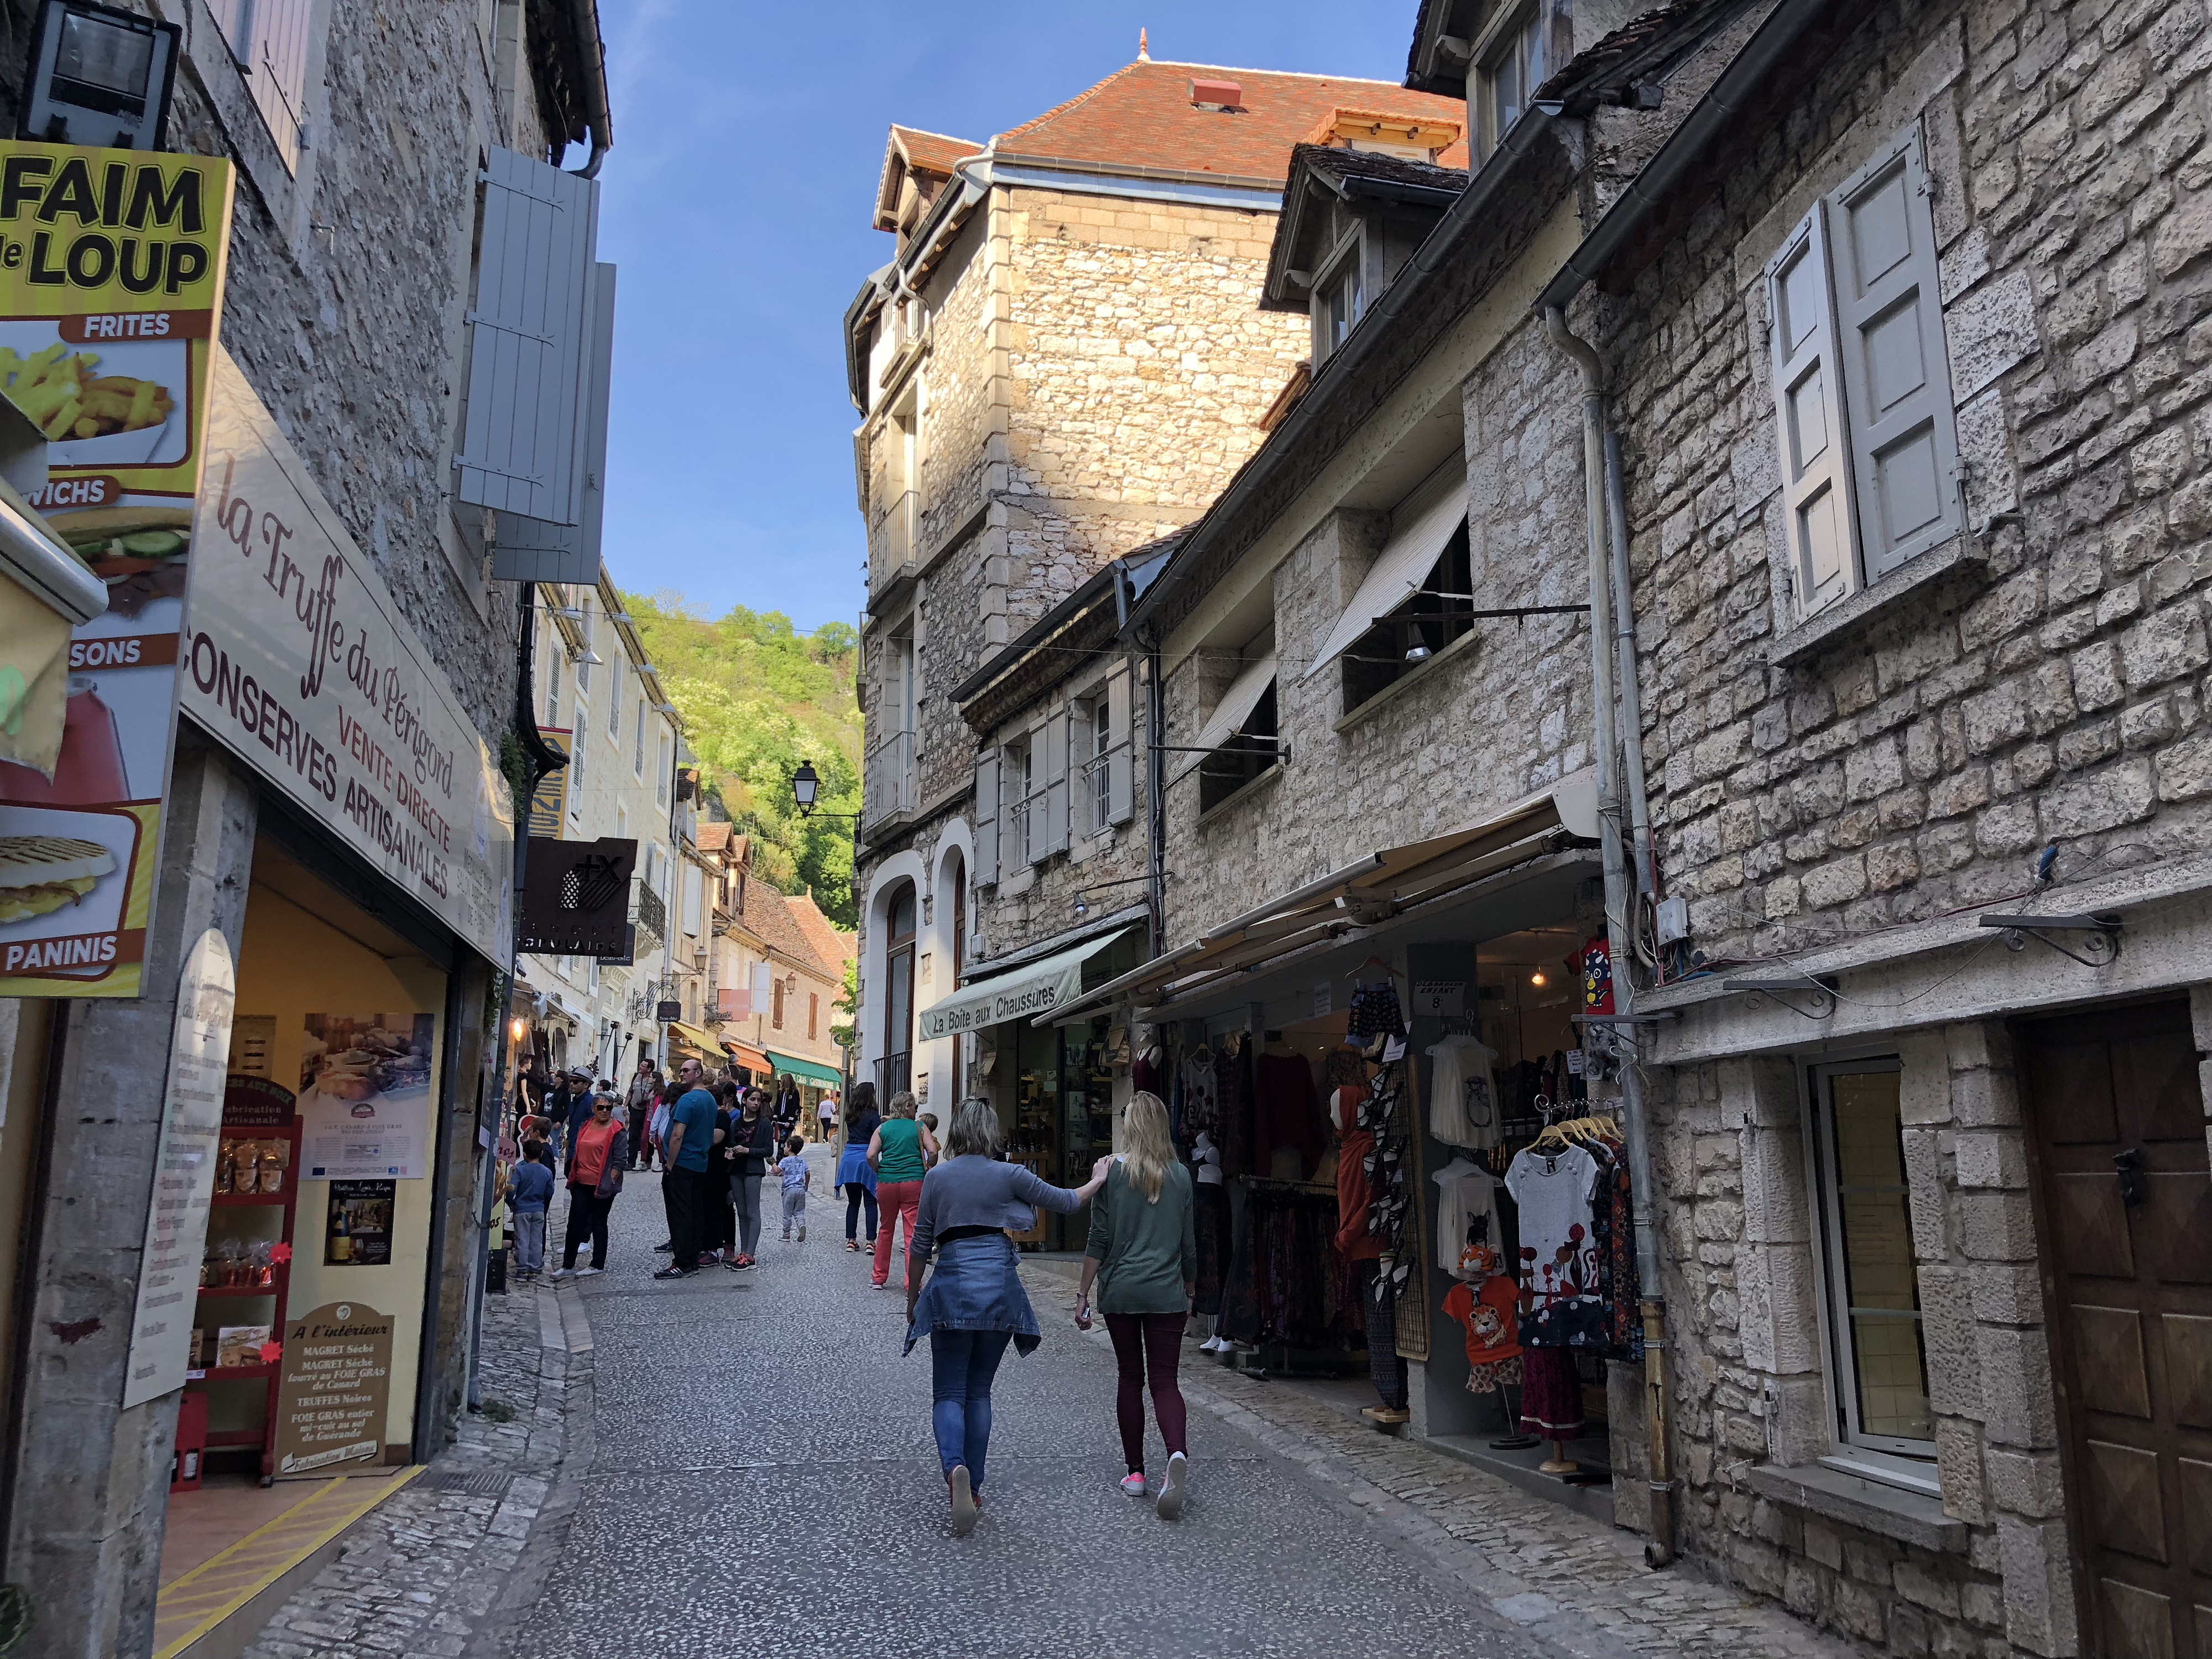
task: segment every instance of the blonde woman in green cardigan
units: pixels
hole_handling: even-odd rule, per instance
[[[1172,1522],[1182,1513],[1187,1478],[1186,1408],[1177,1382],[1181,1341],[1196,1286],[1194,1185],[1188,1171],[1176,1157],[1164,1104],[1150,1092],[1137,1093],[1124,1116],[1124,1152],[1093,1206],[1077,1306],[1078,1323],[1089,1327],[1093,1283],[1115,1350],[1118,1373],[1116,1415],[1128,1472],[1120,1486],[1132,1498],[1145,1498],[1143,1398],[1148,1386],[1168,1461],[1164,1480],[1156,1493],[1156,1513]]]

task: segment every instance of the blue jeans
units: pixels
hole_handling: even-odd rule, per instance
[[[933,1369],[933,1427],[945,1476],[963,1463],[969,1473],[971,1491],[981,1492],[992,1417],[990,1392],[994,1377],[1012,1339],[1011,1331],[935,1330],[930,1333]]]

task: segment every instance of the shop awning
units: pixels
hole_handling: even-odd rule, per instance
[[[724,1037],[719,1044],[738,1065],[753,1072],[765,1073],[772,1069],[766,1052],[735,1039]]]
[[[1359,930],[1372,930],[1419,908],[1459,901],[1480,884],[1517,866],[1598,836],[1595,775],[1592,769],[1575,775],[1476,824],[1442,836],[1381,850],[1229,921],[1190,943],[1059,1006],[1058,1018],[1118,1005],[1145,1009],[1176,1003],[1267,969],[1292,954]]]
[[[665,1029],[683,1042],[709,1054],[720,1052],[723,1046],[720,1039],[702,1028],[682,1021],[670,1021]]]
[[[1368,572],[1352,604],[1338,619],[1304,672],[1308,679],[1340,657],[1379,620],[1401,606],[1419,590],[1467,516],[1468,501],[1464,475],[1455,464],[1447,469],[1443,479],[1407,505],[1403,526],[1393,520],[1393,535]]]
[[[983,1029],[1009,1021],[1047,1015],[1080,995],[1083,963],[1115,945],[1128,930],[1125,928],[1086,941],[1073,948],[987,978],[977,980],[921,1012],[917,1019],[918,1036],[927,1040]]]
[[[1218,749],[1239,731],[1278,674],[1277,653],[1271,652],[1246,666],[1227,689],[1209,720],[1188,748],[1208,752]],[[1172,777],[1179,779],[1205,760],[1204,753],[1178,754]]]
[[[798,1079],[825,1087],[842,1087],[842,1077],[835,1068],[816,1062],[769,1049],[767,1056],[777,1074],[788,1074]]]

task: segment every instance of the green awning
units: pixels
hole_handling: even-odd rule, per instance
[[[836,1069],[816,1062],[786,1054],[770,1048],[766,1051],[774,1070],[779,1075],[787,1073],[798,1079],[824,1087],[837,1088],[842,1086],[842,1078]]]

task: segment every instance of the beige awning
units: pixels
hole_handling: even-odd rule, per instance
[[[1468,495],[1463,470],[1455,461],[1394,517],[1391,538],[1369,571],[1351,604],[1337,620],[1301,677],[1309,679],[1350,649],[1379,619],[1390,614],[1416,593],[1468,516]]]
[[[1193,941],[1058,1007],[1054,1018],[1112,1006],[1152,1007],[1170,1000],[1180,1003],[1228,979],[1257,971],[1284,957],[1352,931],[1378,927],[1415,908],[1459,897],[1465,890],[1577,842],[1598,839],[1595,772],[1588,769],[1468,828],[1415,843],[1382,849],[1223,924]]]
[[[1219,749],[1240,731],[1270,685],[1274,683],[1278,671],[1277,654],[1272,651],[1246,666],[1225,690],[1218,706],[1188,749],[1210,752]],[[1178,754],[1170,781],[1178,780],[1205,760],[1206,753]]]
[[[1124,927],[1065,951],[969,983],[924,1010],[916,1017],[917,1036],[923,1041],[988,1028],[1002,1023],[1039,1016],[1048,1021],[1054,1011],[1080,994],[1083,963],[1116,944],[1129,930]]]

